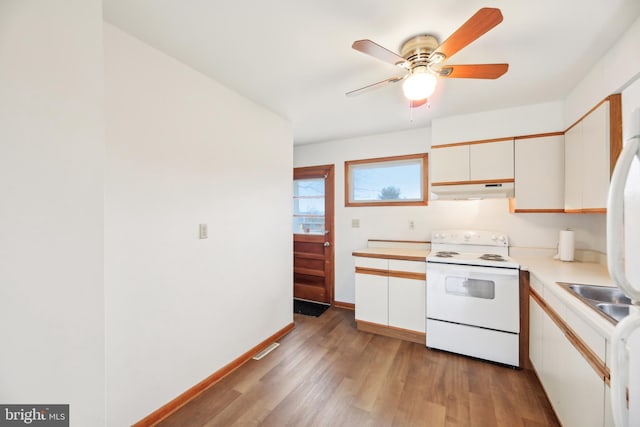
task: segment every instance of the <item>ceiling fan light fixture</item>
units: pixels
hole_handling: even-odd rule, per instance
[[[435,75],[429,72],[413,72],[410,76],[406,78],[403,84],[403,91],[406,98],[413,101],[423,100],[430,97],[434,92],[436,87],[437,79]]]

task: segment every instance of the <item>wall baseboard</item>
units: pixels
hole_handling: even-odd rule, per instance
[[[243,354],[206,378],[199,383],[193,386],[172,400],[134,424],[132,427],[147,427],[156,425],[195,398],[203,392],[250,360],[256,354],[283,337],[294,329],[295,324],[292,322]]]
[[[351,303],[338,301],[337,300],[333,302],[333,306],[337,308],[345,309],[355,311],[355,304]]]

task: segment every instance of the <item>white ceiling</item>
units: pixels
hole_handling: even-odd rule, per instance
[[[246,1],[190,0],[104,0],[105,20],[286,118],[293,124],[295,144],[301,144],[427,126],[433,118],[563,99],[606,50],[640,14],[640,0],[502,0],[483,3],[470,0],[260,0]],[[450,59],[449,64],[510,63],[508,74],[496,80],[440,79],[430,105],[410,110],[398,84],[351,98],[345,97],[345,92],[400,74],[402,70],[351,49],[353,40],[368,38],[397,53],[406,38],[420,34],[433,34],[442,42],[481,7],[499,7],[504,17],[503,22]]]

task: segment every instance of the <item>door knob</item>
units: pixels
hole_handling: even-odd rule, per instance
[[[324,247],[329,247],[330,246],[330,242],[324,242]]]

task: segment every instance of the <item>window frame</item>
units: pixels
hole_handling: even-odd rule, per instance
[[[345,207],[372,206],[424,206],[428,205],[428,195],[429,191],[428,180],[428,153],[418,153],[420,154],[405,155],[375,158],[356,160],[345,161],[344,166],[344,173]],[[423,192],[421,200],[417,200],[405,201],[401,200],[393,201],[351,201],[351,188],[352,184],[351,173],[351,166],[355,165],[383,163],[407,160],[414,160],[419,158],[422,162],[422,184]]]

